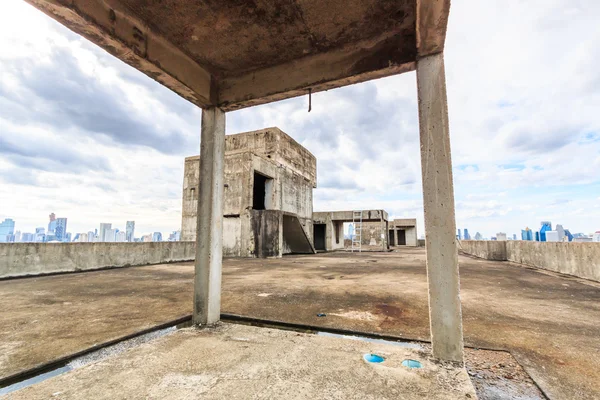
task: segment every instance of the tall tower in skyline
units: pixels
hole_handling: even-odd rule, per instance
[[[63,241],[66,239],[67,227],[67,218],[58,218],[54,221],[55,223],[55,228],[54,230],[56,238],[59,241]],[[55,214],[50,214],[53,215]]]
[[[9,218],[7,218],[2,222],[0,224],[0,243],[12,242],[13,240],[14,229],[15,225],[15,221]]]
[[[135,221],[128,221],[126,222],[126,226],[125,241],[128,242],[132,242],[134,241]]]
[[[48,232],[54,232],[56,228],[56,218],[55,213],[51,213],[49,216]]]
[[[98,235],[98,240],[99,242],[103,242],[107,241],[106,239],[106,235],[107,231],[111,230],[112,224],[113,223],[101,223]]]

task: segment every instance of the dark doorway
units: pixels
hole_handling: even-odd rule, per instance
[[[394,230],[389,230],[389,245],[391,246],[395,246]]]
[[[314,244],[315,250],[320,250],[325,251],[326,249],[325,241],[326,233],[326,225],[324,224],[314,224],[313,227],[313,232]]]
[[[398,245],[406,245],[406,236],[405,231],[404,229],[400,229],[397,231],[398,235]]]
[[[266,186],[267,182],[269,178],[255,171],[254,173],[253,196],[253,210],[265,210]]]

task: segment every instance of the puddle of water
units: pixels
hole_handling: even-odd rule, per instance
[[[409,368],[422,368],[422,364],[419,361],[407,359],[407,360],[402,361],[402,365]]]
[[[344,335],[325,332],[318,331],[316,335],[337,338],[341,338],[345,339],[362,341],[371,343],[392,345],[406,348],[417,349],[423,349],[419,344],[407,342],[395,341],[390,341],[388,340],[371,338],[359,336]]]
[[[132,348],[174,332],[178,329],[186,327],[190,325],[189,323],[183,323],[178,325],[147,333],[115,344],[73,359],[67,364],[52,370],[37,375],[19,382],[0,388],[0,396],[7,394],[65,373],[84,366],[107,358],[121,353]]]
[[[0,388],[0,396],[7,394],[12,392],[29,386],[43,381],[52,377],[60,375],[73,369],[67,365],[39,375],[30,378],[2,388]]]
[[[365,361],[366,361],[370,363],[381,363],[385,360],[384,357],[380,356],[376,354],[365,354],[363,357]]]

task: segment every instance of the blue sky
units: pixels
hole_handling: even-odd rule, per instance
[[[574,231],[589,233],[600,229],[600,55],[600,3],[595,0],[505,0],[459,0],[452,3],[446,50],[446,67],[458,227],[492,237],[496,232],[517,233],[526,226],[536,229],[541,220],[550,220]],[[59,25],[21,0],[4,0],[5,11],[0,18],[0,218],[15,218],[18,230],[29,231],[46,224],[49,212],[69,218],[69,232],[89,231],[105,221],[123,229],[127,219],[137,220],[137,234],[178,229],[180,225],[183,158],[199,152],[200,110],[155,82]],[[423,223],[415,73],[406,74],[313,95],[313,111],[307,114],[307,98],[299,98],[230,113],[227,118],[227,133],[234,133],[276,125],[307,147],[318,159],[318,187],[314,192],[315,210],[385,208],[393,217],[417,217],[421,234]]]

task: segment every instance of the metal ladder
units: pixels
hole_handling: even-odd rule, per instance
[[[362,240],[362,227],[363,211],[361,210],[359,211],[353,211],[353,217],[352,219],[354,230],[352,238],[352,242],[351,251],[353,252],[355,251],[362,252],[361,246]]]

